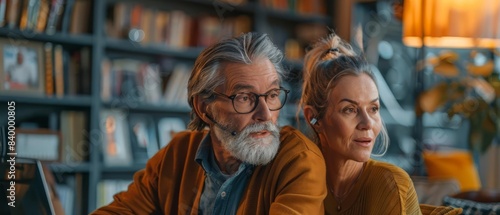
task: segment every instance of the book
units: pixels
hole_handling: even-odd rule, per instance
[[[5,25],[6,21],[6,13],[5,15],[6,4],[7,0],[0,0],[0,27],[3,27]]]
[[[69,26],[69,33],[72,34],[82,34],[89,33],[90,23],[91,17],[89,11],[91,11],[92,1],[88,0],[74,0],[74,4],[73,9],[71,15]]]
[[[74,4],[75,0],[66,0],[64,8],[64,12],[62,16],[61,27],[61,32],[64,33],[68,33],[69,31],[69,26],[71,21],[71,17],[74,10]]]
[[[188,106],[187,99],[187,87],[188,81],[190,74],[190,66],[183,64],[177,64],[174,68],[168,80],[167,86],[165,88],[164,94],[164,98],[165,104],[169,105],[182,106]]]
[[[218,32],[220,32],[220,23],[218,18],[214,16],[203,16],[199,21],[199,29],[198,46],[205,47],[210,45],[216,42],[218,37]]]
[[[91,93],[91,51],[89,47],[85,47],[80,50],[79,57],[80,60],[79,65],[79,79],[78,77],[79,88],[78,92],[81,94],[87,94],[87,95]]]
[[[55,92],[57,97],[63,97],[64,95],[64,71],[63,62],[63,50],[61,45],[56,45],[54,49],[54,65],[55,85]]]
[[[166,32],[168,20],[169,13],[164,11],[160,11],[158,10],[154,12],[153,19],[154,24],[153,29],[151,41],[155,44],[160,44],[164,42],[166,36]]]
[[[83,83],[80,81],[81,75],[80,76],[81,71],[80,66],[81,65],[80,58],[80,52],[71,52],[73,53],[69,53],[68,60],[68,72],[67,70],[68,78],[68,82],[69,82],[67,87],[68,91],[68,95],[76,95],[80,93],[80,87]]]
[[[126,31],[129,27],[130,23],[130,19],[127,18],[130,14],[131,5],[124,3],[120,2],[116,4],[115,4],[113,8],[113,13],[112,20],[110,20],[110,26],[107,30],[107,34],[109,37],[120,38],[124,38],[128,32]]]
[[[53,67],[52,48],[52,43],[46,43],[44,48],[45,52],[45,91],[46,95],[51,96],[54,94],[54,86],[53,71]]]
[[[28,16],[28,7],[30,7],[30,1],[33,1],[31,0],[22,0],[21,11],[21,15],[20,20],[19,29],[24,30],[27,28]]]
[[[46,129],[16,129],[16,148],[17,156],[23,158],[29,158],[41,160],[46,161],[60,161],[61,156],[60,152],[61,142],[61,135],[58,131],[54,131]]]
[[[28,9],[27,24],[26,28],[30,30],[35,30],[38,16],[39,16],[40,9],[41,5],[41,1],[39,0],[30,0],[29,3]]]
[[[150,104],[160,104],[162,96],[162,85],[163,81],[160,75],[160,68],[158,64],[136,59],[122,58],[102,60],[101,69],[102,73],[101,86],[101,93],[103,101],[108,101],[112,98],[116,98],[124,100],[126,102],[133,102],[137,101],[146,102]]]
[[[46,27],[47,21],[50,11],[50,0],[41,0],[39,9],[38,16],[35,28],[36,33],[37,32],[44,32]]]
[[[142,30],[143,34],[144,35],[142,40],[140,42],[144,44],[147,44],[152,42],[153,36],[153,30],[154,30],[152,25],[153,23],[153,17],[154,13],[153,10],[152,10],[148,8],[144,8],[142,11],[141,19],[139,29]]]
[[[80,163],[86,160],[88,156],[88,143],[86,139],[87,131],[87,116],[84,112],[76,111],[62,111],[60,115],[60,131],[62,135],[62,157],[61,161],[64,163]]]
[[[114,85],[113,88],[113,97],[118,98],[124,99],[128,101],[143,101],[143,93],[140,88],[137,78],[138,74],[143,62],[138,60],[132,59],[114,59],[112,71],[113,75],[113,80],[111,80]]]
[[[74,83],[78,82],[74,78],[70,72],[71,65],[71,59],[70,61],[71,56],[70,52],[71,51],[66,48],[65,47],[62,51],[62,61],[63,75],[64,95],[76,95],[76,94],[71,87]]]
[[[155,64],[146,64],[141,70],[138,77],[140,85],[142,89],[146,102],[153,104],[157,104],[161,101],[162,93],[162,80],[160,76],[160,72],[159,65]]]
[[[22,3],[21,0],[8,0],[6,10],[7,11],[6,16],[7,26],[10,28],[14,28],[18,27],[21,11],[21,7]]]
[[[64,0],[52,0],[50,6],[50,12],[47,21],[47,23],[45,31],[48,34],[54,34],[57,30],[58,23],[60,19],[63,9]]]
[[[112,89],[111,85],[112,83],[112,79],[111,75],[112,65],[111,61],[107,58],[106,58],[102,60],[101,65],[101,99],[104,101],[108,101],[111,99],[112,95]]]

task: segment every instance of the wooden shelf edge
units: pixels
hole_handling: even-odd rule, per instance
[[[51,163],[47,165],[49,166],[51,171],[55,173],[81,173],[90,172],[90,164],[88,163]]]
[[[102,101],[103,107],[113,109],[123,109],[139,111],[145,111],[150,112],[148,111],[157,112],[166,112],[173,113],[171,112],[180,113],[190,113],[191,109],[189,106],[172,105],[158,104],[159,105],[151,104],[145,104],[138,101],[130,102],[125,101],[121,100],[113,100],[109,101]]]
[[[203,47],[195,47],[177,48],[169,47],[165,45],[155,44],[143,44],[131,41],[128,41],[123,39],[107,38],[106,41],[106,49],[111,50],[123,51],[143,54],[158,55],[164,55],[179,58],[196,59],[203,49]]]
[[[326,24],[330,25],[332,21],[329,16],[322,15],[308,14],[302,14],[298,12],[289,10],[284,10],[265,7],[264,6],[266,12],[269,16],[269,17],[282,19],[286,19],[299,22],[317,22]]]
[[[13,101],[17,103],[31,104],[48,105],[52,105],[75,106],[91,106],[91,96],[67,96],[59,98],[60,97],[51,96],[51,97],[43,95],[38,96],[28,95],[6,94],[2,92],[0,95],[0,102]]]
[[[236,11],[249,12],[251,13],[255,11],[255,6],[257,5],[256,3],[247,1],[246,3],[240,4],[235,4],[222,1],[204,0],[184,0],[179,3],[184,3],[195,4],[199,6],[218,7],[220,8],[231,9],[231,11],[235,10]],[[112,5],[118,3],[129,3],[134,4],[134,0],[107,0],[107,5]],[[153,5],[158,3],[158,1],[152,0],[142,0],[141,3],[151,4]]]
[[[5,27],[0,27],[0,37],[16,40],[25,40],[42,42],[46,42],[66,44],[75,45],[88,46],[92,46],[93,42],[93,35],[75,35],[67,33],[61,33],[59,32],[51,35],[43,33],[30,31],[24,31],[17,29],[13,29]]]
[[[145,168],[146,166],[145,162],[144,164],[133,164],[129,166],[106,166],[102,168],[102,172],[105,173],[133,173]]]

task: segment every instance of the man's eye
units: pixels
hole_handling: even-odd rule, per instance
[[[345,113],[355,113],[356,111],[356,109],[351,107],[347,108],[346,108],[342,111]]]
[[[268,95],[268,98],[273,99],[275,99],[279,97],[279,94],[277,93],[272,93]]]
[[[251,100],[251,98],[249,94],[239,94],[237,95],[235,100],[238,102],[247,102]]]

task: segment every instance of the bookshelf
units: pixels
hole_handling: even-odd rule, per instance
[[[69,203],[71,214],[87,214],[99,207],[100,189],[114,180],[131,180],[134,172],[144,167],[144,161],[136,162],[135,154],[129,155],[133,162],[129,165],[106,165],[104,157],[111,149],[103,147],[110,141],[106,128],[122,121],[126,123],[123,134],[125,139],[134,140],[133,131],[130,118],[147,115],[149,119],[140,122],[152,126],[153,133],[147,133],[150,141],[159,144],[163,137],[159,127],[160,121],[175,118],[180,119],[185,125],[177,124],[170,129],[175,129],[188,124],[190,110],[185,103],[164,103],[169,79],[178,71],[188,71],[196,58],[206,45],[221,37],[205,26],[216,28],[227,37],[243,31],[256,31],[268,33],[281,50],[288,56],[296,56],[285,61],[285,67],[292,71],[288,81],[290,86],[296,89],[294,83],[300,76],[302,51],[309,42],[311,35],[302,36],[296,33],[302,28],[296,27],[314,24],[327,31],[326,26],[334,30],[333,8],[336,1],[319,0],[311,1],[249,0],[245,1],[217,0],[181,0],[167,1],[145,0],[140,2],[128,0],[70,0],[56,1],[40,0],[39,9],[45,7],[48,24],[52,11],[52,2],[58,2],[64,5],[60,17],[55,16],[52,26],[56,30],[47,31],[36,27],[20,29],[23,11],[31,0],[9,0],[0,2],[6,5],[7,9],[17,4],[19,14],[0,14],[0,38],[4,46],[35,43],[41,60],[37,67],[43,88],[27,92],[15,90],[0,90],[0,108],[7,110],[6,101],[15,101],[17,110],[17,124],[23,128],[40,129],[50,129],[75,139],[63,139],[62,143],[70,157],[65,161],[47,163],[66,193],[61,196],[74,196]],[[143,97],[154,93],[129,91],[121,91],[125,88],[111,84],[117,80],[112,72],[131,65],[140,68],[145,67],[159,77],[161,90],[154,91],[158,98]],[[153,24],[154,20],[165,26],[169,23],[158,16],[192,24],[194,32],[182,27],[167,29],[161,35],[145,26],[144,22]],[[300,96],[299,92],[293,92],[292,99],[281,115],[290,122],[295,121],[295,103]],[[123,24],[141,29],[131,36],[123,33],[123,29],[115,26]],[[117,116],[111,121],[102,115],[107,111],[121,113],[125,118]],[[312,3],[321,5],[321,12],[306,6]],[[184,92],[178,91],[175,98],[185,102]],[[184,35],[202,35],[184,40]],[[186,80],[186,74],[178,76],[178,80]],[[7,125],[6,119],[0,119],[1,125]],[[285,2],[295,2],[297,5],[289,5]],[[38,26],[41,20],[30,24]],[[104,89],[109,89],[108,94],[103,94]],[[292,46],[288,41],[293,38]],[[48,42],[51,48],[46,50]],[[122,78],[127,71],[123,70]],[[130,93],[136,93],[131,98]],[[125,141],[131,144],[135,141]]]

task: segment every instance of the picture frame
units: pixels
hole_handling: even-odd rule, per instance
[[[51,162],[62,162],[62,136],[60,132],[48,129],[16,129],[16,148],[17,157],[21,158],[34,159]]]
[[[159,145],[160,149],[166,146],[171,140],[176,133],[182,131],[186,130],[186,125],[184,121],[180,118],[176,117],[164,117],[166,118],[161,118],[158,122]]]
[[[132,156],[130,146],[130,139],[128,126],[127,119],[125,112],[120,110],[103,110],[100,114],[101,118],[99,123],[101,132],[103,137],[103,143],[102,148],[103,158],[105,166],[130,166],[132,163]]]
[[[142,114],[130,114],[129,117],[129,129],[131,144],[132,153],[134,158],[134,163],[146,163],[148,159],[152,157],[159,150],[154,120],[150,115]]]
[[[44,94],[45,86],[45,67],[44,44],[40,42],[29,41],[25,40],[0,39],[0,93],[8,93],[35,94],[40,95]]]

